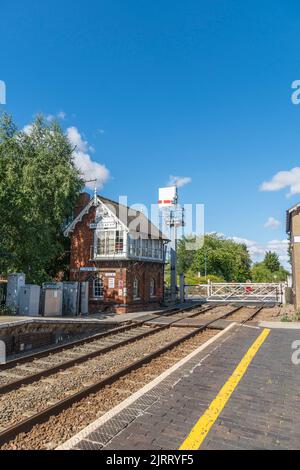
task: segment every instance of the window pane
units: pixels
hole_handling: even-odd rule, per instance
[[[155,296],[156,292],[156,289],[155,280],[153,277],[150,281],[150,295],[151,297]]]
[[[94,281],[94,297],[103,297],[103,282],[102,278],[96,278]]]
[[[135,299],[139,298],[139,281],[136,277],[134,280],[133,287],[133,296]]]
[[[124,236],[123,231],[117,231],[116,234],[116,240],[115,247],[116,253],[122,253],[124,248]]]
[[[113,231],[108,231],[107,233],[106,231],[107,245],[106,243],[107,249],[107,254],[114,254],[115,250],[115,232]]]
[[[145,256],[146,258],[147,254],[147,250],[148,240],[144,239],[142,241],[142,256]]]
[[[97,243],[97,255],[101,255],[105,254],[105,232],[101,232],[98,236]]]

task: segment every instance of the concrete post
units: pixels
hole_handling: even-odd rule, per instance
[[[287,304],[286,303],[286,290],[287,286],[284,282],[284,284],[281,284],[281,298],[280,300],[283,305]]]
[[[207,297],[210,297],[211,295],[211,281],[212,280],[208,279],[207,286]]]

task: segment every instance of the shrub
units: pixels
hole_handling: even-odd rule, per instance
[[[291,318],[290,318],[286,315],[285,315],[281,318],[281,322],[291,322],[292,321]]]
[[[9,307],[5,305],[0,305],[0,316],[10,316],[14,315],[14,311]]]

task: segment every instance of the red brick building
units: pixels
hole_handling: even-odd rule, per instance
[[[89,193],[82,193],[75,209],[74,219],[65,230],[65,235],[71,238],[70,281],[89,281],[89,312],[96,312],[110,310],[121,313],[154,308],[160,305],[164,296],[164,261],[165,246],[168,241],[161,231],[146,218],[142,213],[110,200],[101,196],[90,197]]]

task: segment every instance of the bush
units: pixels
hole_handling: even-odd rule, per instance
[[[187,272],[185,276],[185,284],[192,285],[207,284],[209,280],[213,282],[224,282],[224,280],[222,277],[215,275],[207,275],[206,279],[205,276],[198,277],[195,273],[191,272]]]
[[[5,305],[0,305],[0,316],[11,316],[15,314],[13,310],[9,307]]]

